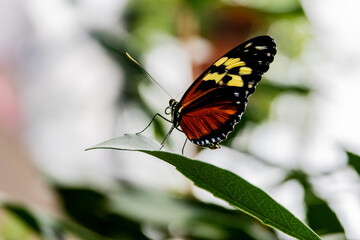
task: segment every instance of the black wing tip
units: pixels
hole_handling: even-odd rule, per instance
[[[273,42],[274,44],[275,42],[275,40],[272,36],[268,35],[259,35],[261,36],[257,36],[250,39],[248,40],[258,40],[269,41],[269,40]]]
[[[268,43],[271,42],[274,49],[276,50],[276,42],[274,38],[268,35],[262,35],[260,36],[259,36],[252,38],[245,42],[255,41],[260,42],[267,43],[267,45],[272,45]]]
[[[267,51],[266,52],[270,54],[268,61],[268,64],[272,63],[275,55],[276,55],[277,51],[276,42],[274,38],[268,35],[262,35],[249,39],[250,40],[246,41],[245,46],[247,43],[254,42],[259,45],[264,45],[268,47]]]

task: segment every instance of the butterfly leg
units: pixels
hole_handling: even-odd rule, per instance
[[[157,116],[159,116],[165,120],[171,123],[172,123],[171,121],[167,119],[163,116],[158,113],[157,112],[151,120],[149,124],[141,131],[136,133],[137,135],[142,133],[143,132],[150,126]]]
[[[184,149],[188,139],[187,137],[182,148],[182,155],[184,155]]]
[[[165,143],[173,130],[175,128],[173,124],[172,126],[167,134],[161,144],[161,146],[159,150],[161,150],[164,146]]]

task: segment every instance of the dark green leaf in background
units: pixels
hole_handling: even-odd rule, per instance
[[[4,209],[5,209],[10,212],[17,216],[24,222],[33,230],[38,233],[40,233],[41,229],[41,228],[39,225],[38,221],[35,216],[32,215],[29,211],[29,210],[24,207],[11,203],[7,203],[9,204],[4,204]]]
[[[288,175],[287,180],[295,180],[299,182],[303,188],[305,193],[304,198],[305,205],[306,209],[306,213],[307,221],[310,227],[319,234],[323,235],[327,234],[340,233],[344,233],[344,230],[339,220],[336,215],[327,202],[316,194],[308,177],[305,172],[301,171],[293,171]]]
[[[6,211],[15,216],[43,239],[50,240],[61,240],[65,238],[65,236],[72,235],[78,237],[78,239],[87,240],[111,240],[103,236],[101,236],[79,225],[68,219],[66,220],[53,216],[49,214],[32,210],[24,206],[5,201],[1,204]]]
[[[348,163],[360,176],[360,156],[354,153],[347,151],[346,152],[348,159]]]
[[[99,192],[93,190],[81,188],[69,188],[58,186],[57,191],[66,211],[75,221],[83,226],[87,229],[90,229],[100,235],[112,239],[148,239],[141,230],[141,225],[123,217],[109,212],[106,208],[107,201],[106,196]]]

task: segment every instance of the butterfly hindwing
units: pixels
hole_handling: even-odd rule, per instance
[[[228,133],[232,130],[234,125],[239,121],[247,103],[245,94],[238,91],[237,92],[235,87],[231,87],[227,88],[220,88],[215,91],[212,91],[199,98],[186,108],[181,109],[182,119],[179,124],[184,132],[191,141],[201,146],[216,147],[217,143],[225,139]]]
[[[225,139],[228,133],[232,130],[234,126],[240,119],[245,109],[249,97],[254,91],[263,74],[269,69],[269,65],[273,60],[276,53],[276,46],[274,40],[269,36],[261,36],[249,40],[241,44],[230,51],[220,58],[199,76],[190,87],[179,102],[179,106],[180,126],[188,138],[197,145],[213,148],[218,148],[217,143]]]

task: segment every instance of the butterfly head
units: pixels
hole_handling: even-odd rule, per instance
[[[178,102],[174,99],[170,99],[169,103],[169,107],[165,110],[166,115],[167,114],[171,114],[171,121],[175,127],[178,127],[180,124],[180,114]],[[170,109],[170,111],[166,111],[168,109]]]

